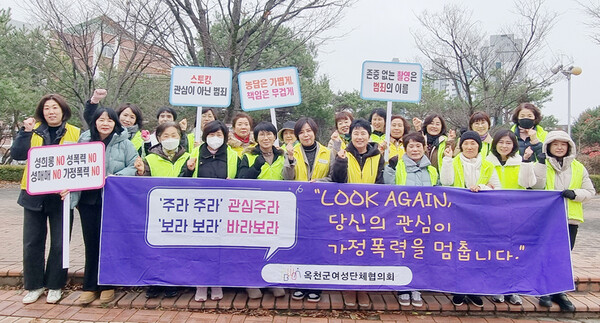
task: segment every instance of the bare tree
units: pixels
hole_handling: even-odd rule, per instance
[[[339,21],[345,8],[351,5],[356,0],[170,0],[159,0],[170,9],[172,21],[166,20],[155,34],[161,41],[161,46],[170,49],[173,54],[173,62],[177,65],[196,65],[230,67],[233,72],[233,82],[232,105],[228,108],[226,120],[230,120],[234,110],[240,107],[237,80],[237,75],[242,71],[269,68],[275,66],[279,62],[294,53],[297,47],[281,48],[277,57],[265,58],[263,54],[269,46],[276,46],[282,40],[293,38],[298,46],[305,46],[309,43],[317,44],[325,39],[323,32],[329,29]],[[163,32],[167,25],[170,32]]]
[[[454,5],[446,5],[441,12],[432,13],[425,11],[418,18],[423,28],[413,33],[417,47],[428,60],[429,67],[428,78],[449,82],[456,91],[454,113],[452,123],[457,126],[465,126],[469,116],[477,110],[487,111],[499,124],[507,121],[511,112],[519,102],[536,100],[543,101],[550,93],[544,89],[554,81],[547,67],[537,65],[539,51],[543,46],[543,42],[554,23],[556,15],[543,10],[543,0],[520,0],[515,2],[517,22],[501,31],[499,35],[488,36],[484,32],[480,22],[473,20],[471,11]]]
[[[587,25],[591,28],[592,32],[590,36],[597,44],[600,44],[600,1],[596,0],[591,0],[584,2],[579,0],[578,2],[588,17]]]
[[[78,103],[74,107],[79,110],[79,116],[84,127],[82,107],[97,87],[107,88],[110,94],[105,103],[112,106],[126,98],[141,76],[147,74],[170,74],[171,53],[158,45],[153,33],[155,29],[139,22],[153,20],[162,21],[169,11],[161,10],[159,5],[132,1],[121,2],[117,0],[95,1],[28,0],[32,10],[47,30],[51,40],[49,46],[47,61],[47,70],[51,72],[50,82],[54,91],[58,89]]]

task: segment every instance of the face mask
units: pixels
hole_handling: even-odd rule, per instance
[[[161,144],[165,150],[175,150],[179,145],[179,139],[171,138],[170,139],[166,139],[162,141],[161,140]]]
[[[535,126],[534,121],[533,119],[518,119],[518,125],[522,128],[526,129],[530,129],[534,127]]]
[[[224,138],[215,136],[211,136],[206,139],[207,144],[211,149],[216,150],[222,146],[224,142]]]

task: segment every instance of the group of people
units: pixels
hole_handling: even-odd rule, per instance
[[[492,189],[535,189],[560,190],[567,200],[570,241],[573,249],[579,223],[583,222],[582,203],[594,195],[595,191],[585,167],[575,159],[576,147],[569,135],[562,131],[546,132],[539,124],[542,118],[540,110],[532,103],[521,103],[514,111],[512,128],[489,133],[492,123],[486,112],[476,112],[470,117],[467,130],[462,132],[458,138],[453,130],[449,130],[441,114],[430,114],[423,120],[414,117],[412,125],[401,115],[392,115],[390,125],[386,124],[386,110],[376,108],[367,119],[354,119],[350,112],[342,111],[335,114],[336,129],[325,146],[316,140],[319,130],[316,122],[310,117],[285,122],[279,130],[270,122],[263,121],[256,124],[248,114],[241,112],[233,117],[231,132],[212,109],[203,109],[201,139],[185,133],[187,122],[176,123],[177,115],[174,109],[167,107],[159,109],[157,115],[158,125],[153,134],[142,129],[142,110],[135,105],[127,103],[115,110],[98,105],[107,93],[99,88],[86,104],[84,114],[89,130],[80,134],[80,129],[68,123],[71,113],[68,104],[60,95],[50,94],[43,97],[37,106],[34,117],[25,120],[13,143],[11,153],[14,160],[25,160],[30,147],[81,142],[102,141],[106,148],[106,175],[130,176],[190,177],[231,179],[235,178],[427,186],[441,185],[465,188],[473,192]],[[61,298],[68,272],[62,268],[62,198],[70,192],[34,196],[27,194],[25,174],[18,202],[24,209],[24,276],[26,293],[23,303],[34,303],[48,288],[47,303],[55,303]],[[71,208],[78,207],[82,225],[86,256],[83,291],[77,303],[87,304],[99,297],[104,304],[115,298],[113,286],[99,286],[97,282],[102,202],[101,190],[72,192]],[[540,306],[551,306],[554,301],[565,311],[574,311],[574,307],[564,293],[539,297]],[[420,291],[399,291],[398,300],[401,305],[423,306]],[[293,290],[292,299],[318,302],[322,293],[318,290]],[[145,296],[155,297],[164,292],[165,297],[175,297],[179,290],[174,287],[151,286]],[[453,295],[452,301],[457,307],[468,301],[477,306],[484,306],[481,297],[476,295]],[[494,295],[494,301],[521,304],[520,296],[516,295]],[[208,300],[209,287],[196,287],[195,301]],[[50,228],[50,251],[46,265],[44,257],[47,222]],[[210,296],[214,301],[224,297],[221,287],[210,287]],[[250,299],[263,296],[259,288],[247,288]],[[282,288],[271,288],[277,298],[286,294]],[[385,137],[385,130],[389,126],[391,135],[388,143]]]

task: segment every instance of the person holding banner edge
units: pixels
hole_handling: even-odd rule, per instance
[[[546,157],[543,161],[538,154],[538,162],[534,166],[536,181],[534,188],[539,189],[563,191],[560,193],[566,200],[570,245],[571,251],[575,243],[579,225],[584,222],[582,203],[592,198],[596,193],[588,172],[584,165],[575,159],[576,155],[576,147],[574,142],[565,131],[551,131],[545,136],[545,140],[542,146],[542,152]],[[539,297],[539,305],[545,307],[551,307],[553,302],[557,303],[563,312],[574,312],[575,308],[564,292],[556,294]]]
[[[17,203],[24,208],[23,237],[23,264],[24,288],[27,292],[22,301],[25,304],[34,303],[44,293],[44,287],[48,288],[47,303],[56,303],[62,298],[62,289],[66,285],[67,277],[67,269],[62,266],[63,241],[63,205],[60,194],[30,195],[26,192],[27,170],[25,169],[21,183],[21,190]],[[11,149],[11,157],[15,160],[26,160],[30,148],[40,146],[76,143],[80,134],[80,129],[67,123],[71,116],[71,111],[65,99],[57,94],[49,94],[42,97],[37,106],[34,114],[35,118],[26,119],[13,142]],[[50,228],[50,252],[45,266],[45,249],[48,223]],[[72,199],[71,209],[77,200]],[[74,215],[71,210],[71,220]]]
[[[76,302],[82,305],[89,304],[97,298],[97,292],[101,290],[100,301],[104,304],[113,300],[115,296],[114,288],[98,285],[98,274],[102,205],[102,189],[97,189],[71,193],[79,200],[78,206],[81,222],[85,248],[85,265],[83,287],[83,291]],[[93,115],[86,120],[90,129],[83,133],[79,139],[79,143],[101,141],[105,144],[105,165],[106,175],[134,176],[135,172],[134,163],[139,156],[136,148],[130,140],[127,132],[120,123],[117,113],[113,109],[101,107],[95,110]]]

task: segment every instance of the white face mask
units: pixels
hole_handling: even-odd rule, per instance
[[[224,139],[223,137],[211,136],[206,139],[207,144],[211,149],[216,150],[220,148],[223,144],[224,143]]]
[[[161,144],[165,150],[174,150],[179,146],[180,140],[175,138],[169,138],[171,139],[166,139],[162,141],[161,140]]]

